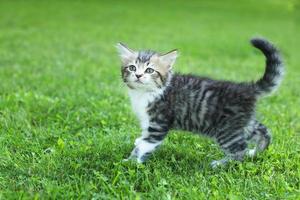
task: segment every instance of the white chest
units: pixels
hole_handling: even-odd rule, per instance
[[[156,97],[157,97],[162,94],[161,93],[160,91],[154,92],[148,92],[132,90],[129,90],[129,94],[133,111],[134,111],[138,118],[142,129],[147,129],[149,125],[149,116],[147,112],[147,108],[149,104],[150,103],[154,101]]]

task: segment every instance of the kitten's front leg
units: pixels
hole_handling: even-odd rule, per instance
[[[132,152],[131,153],[130,157],[127,159],[134,159],[139,163],[141,163],[145,161],[151,154],[162,142],[167,133],[167,131],[160,129],[149,127],[148,130],[143,131],[142,135],[141,137],[136,139],[135,144],[136,145]]]
[[[138,138],[137,138],[134,143],[135,147],[136,146],[142,141],[144,137],[142,136]]]

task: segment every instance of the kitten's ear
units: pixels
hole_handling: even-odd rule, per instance
[[[159,57],[161,61],[169,67],[170,70],[173,66],[175,62],[178,55],[178,52],[176,48],[175,50],[173,50],[167,53],[162,55]]]
[[[129,61],[134,58],[135,54],[136,54],[135,51],[132,50],[125,45],[126,44],[121,43],[117,43],[116,47],[119,53],[121,59],[123,63],[125,63]]]

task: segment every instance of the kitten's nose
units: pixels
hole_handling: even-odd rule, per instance
[[[143,76],[142,75],[142,74],[135,74],[138,79]]]

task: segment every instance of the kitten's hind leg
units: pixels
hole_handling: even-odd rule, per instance
[[[211,162],[211,166],[214,168],[221,165],[224,165],[231,160],[235,160],[242,161],[246,152],[247,148],[247,145],[244,134],[242,130],[238,130],[229,134],[224,133],[216,138],[219,144],[223,150],[226,155],[223,159]]]
[[[227,157],[222,158],[224,159],[219,160],[215,160],[210,163],[212,164],[210,164],[212,168],[217,168],[217,167],[225,165],[225,164],[231,160],[231,158],[226,156]]]
[[[153,151],[159,147],[165,137],[167,133],[167,131],[161,131],[157,129],[152,128],[148,128],[148,130],[147,131],[143,131],[142,137],[138,138],[135,143],[136,146],[135,147],[131,153],[130,157],[127,159],[135,159],[138,163],[142,163],[150,156]]]
[[[250,143],[255,143],[255,147],[252,149],[248,150],[247,155],[251,157],[254,157],[259,151],[261,152],[265,150],[269,145],[271,141],[271,133],[267,128],[267,127],[262,124],[258,122],[257,121],[253,130],[247,138],[247,141]]]

